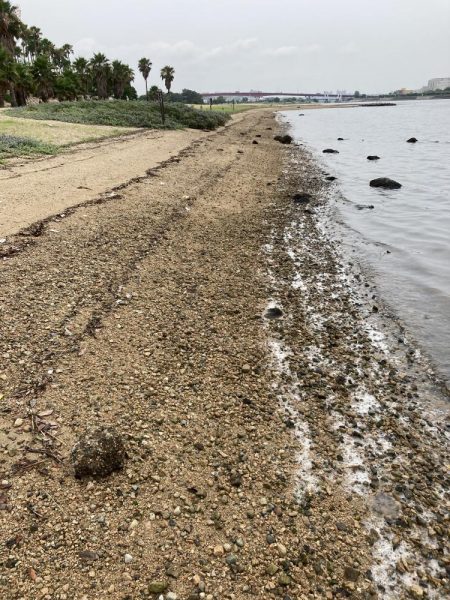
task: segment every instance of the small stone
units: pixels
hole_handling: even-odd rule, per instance
[[[249,373],[251,370],[251,366],[248,364],[244,364],[242,367],[242,371],[245,373]]]
[[[285,587],[290,585],[291,583],[291,578],[285,573],[283,573],[279,576],[278,581],[279,585],[283,586]]]
[[[139,523],[135,518],[134,520],[132,520],[129,526],[129,530],[133,530],[138,527]]]
[[[411,594],[414,598],[421,598],[423,597],[424,593],[423,589],[418,585],[414,584],[409,589],[409,590]]]
[[[408,139],[407,142],[408,143],[415,143],[419,140],[417,138],[413,137],[412,137]]]
[[[213,552],[214,556],[220,556],[224,555],[225,551],[223,546],[222,545],[218,545],[214,547]]]
[[[266,568],[266,573],[271,576],[275,575],[279,569],[278,570],[278,566],[274,563],[270,563]]]
[[[282,557],[286,556],[287,552],[287,550],[285,546],[283,544],[279,543],[277,546],[278,554]]]
[[[132,555],[128,554],[125,554],[124,557],[124,562],[127,564],[131,563],[133,560],[133,559]]]
[[[173,592],[168,592],[166,595],[166,600],[177,600],[177,594]]]
[[[344,568],[344,577],[349,581],[355,582],[359,579],[360,575],[360,572],[352,567],[348,566]]]
[[[275,320],[280,318],[283,316],[283,312],[279,307],[275,306],[267,309],[264,315],[266,319],[271,320]]]
[[[99,559],[99,555],[96,552],[92,551],[81,551],[77,554],[81,560],[85,562],[93,562]]]
[[[155,580],[150,583],[148,589],[149,593],[153,594],[157,594],[162,593],[166,591],[168,587],[167,583],[163,581],[159,581]]]
[[[113,428],[105,427],[100,427],[91,430],[84,434],[74,446],[71,452],[71,459],[77,479],[87,476],[98,476],[103,477],[108,475],[114,471],[121,469],[124,465],[126,453],[122,438]]]
[[[14,423],[14,427],[21,427],[23,425],[24,421],[22,418],[17,418]]]

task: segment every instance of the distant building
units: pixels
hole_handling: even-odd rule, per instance
[[[432,91],[437,90],[443,90],[450,86],[450,77],[445,77],[447,78],[438,78],[430,79],[427,86],[428,90]]]
[[[423,93],[446,89],[446,88],[450,87],[450,77],[446,77],[444,78],[434,78],[429,80],[427,85],[418,90],[419,92]]]

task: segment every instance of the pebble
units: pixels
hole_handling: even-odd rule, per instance
[[[155,580],[156,581],[153,581],[149,584],[148,591],[153,594],[156,594],[165,592],[168,586],[168,584],[167,583],[163,581],[159,581]]]
[[[21,427],[23,425],[24,421],[22,418],[17,418],[14,423],[14,427]]]
[[[128,554],[125,554],[124,557],[124,562],[127,564],[131,563],[133,560],[133,559],[132,555]]]
[[[168,592],[166,596],[166,600],[177,600],[177,594],[173,592]]]

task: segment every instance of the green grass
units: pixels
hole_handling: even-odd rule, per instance
[[[166,103],[166,125],[162,124],[159,107],[156,103],[149,103],[142,101],[127,102],[123,101],[82,101],[76,102],[49,103],[8,110],[8,115],[17,117],[44,120],[49,120],[96,125],[104,125],[120,127],[127,127],[167,129],[191,128],[205,130],[212,130],[225,124],[230,117],[226,114],[219,112],[206,110],[200,111],[183,104],[173,103]]]
[[[41,142],[32,138],[15,136],[11,135],[0,134],[0,161],[8,158],[12,158],[20,156],[27,156],[39,154],[44,155],[56,153],[56,148],[52,145]]]

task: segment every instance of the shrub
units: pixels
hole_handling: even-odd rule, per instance
[[[54,120],[75,123],[143,128],[161,128],[174,129],[186,127],[205,130],[212,130],[225,124],[230,117],[226,114],[209,111],[200,111],[180,103],[166,103],[166,122],[163,126],[158,103],[134,101],[80,101],[43,104],[8,110],[9,114],[20,117],[44,120]]]

